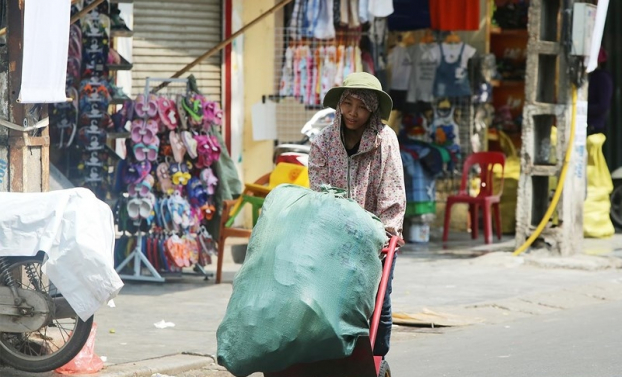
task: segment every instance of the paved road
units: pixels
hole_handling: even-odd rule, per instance
[[[622,301],[612,301],[590,306],[547,314],[494,325],[481,325],[460,329],[449,329],[434,335],[414,333],[410,339],[402,339],[394,344],[389,359],[394,376],[479,377],[559,376],[572,377],[620,376],[620,347],[622,335],[620,320]]]

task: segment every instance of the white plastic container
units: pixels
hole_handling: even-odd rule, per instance
[[[415,243],[428,243],[429,241],[430,231],[429,224],[411,224],[409,230],[409,241]]]

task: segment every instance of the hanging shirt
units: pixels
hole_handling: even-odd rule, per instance
[[[343,25],[348,25],[350,21],[349,12],[349,0],[340,0],[340,24]]]
[[[437,69],[434,82],[433,93],[435,97],[452,97],[471,96],[471,90],[466,67],[470,58],[476,51],[470,46],[470,50],[466,48],[467,44],[463,43],[453,45],[444,43],[440,45],[441,57],[439,65]]]
[[[363,71],[362,52],[362,51],[358,45],[354,47],[354,56],[355,62],[356,72],[361,72]]]
[[[307,53],[307,67],[306,98],[306,104],[312,104],[313,95],[314,87],[314,73],[316,70],[315,63],[314,50],[308,48]]]
[[[341,85],[345,76],[344,77],[345,61],[346,57],[345,56],[345,48],[343,45],[339,45],[337,49],[337,69],[334,81],[334,85],[337,86]]]
[[[320,39],[330,39],[335,38],[334,15],[333,16],[334,6],[334,0],[321,0],[320,3],[318,18],[314,32],[314,37]]]
[[[300,47],[300,59],[299,63],[300,77],[300,96],[302,99],[303,103],[306,103],[308,97],[307,93],[308,81],[308,71],[307,67],[308,63],[308,58],[309,50],[308,46]]]
[[[349,28],[355,28],[360,26],[359,11],[359,0],[341,0],[340,11],[340,24],[348,27]]]
[[[429,0],[430,17],[431,23],[431,28],[435,30],[448,31],[477,31],[480,27],[480,1],[450,0]]]
[[[320,98],[324,98],[326,94],[333,86],[335,80],[335,76],[337,71],[336,58],[336,46],[328,46],[326,49],[322,73],[321,86],[321,91]]]
[[[363,71],[369,73],[373,75],[375,75],[375,68],[372,56],[368,51],[366,51],[361,53],[362,67]]]
[[[433,86],[437,68],[440,61],[440,51],[439,44],[435,43],[419,44],[411,46],[410,51],[412,58],[412,70],[408,84],[407,102],[414,103],[418,101],[429,102],[433,102]]]
[[[407,31],[430,28],[429,0],[393,0],[394,13],[387,17],[388,21],[389,29],[393,31]]]
[[[451,108],[442,110],[439,108],[435,109],[434,114],[434,119],[429,130],[431,138],[434,144],[441,146],[448,150],[452,155],[456,156],[460,154],[460,147],[459,128],[454,119],[454,107],[452,106]]]
[[[294,83],[293,94],[296,98],[301,96],[301,69],[300,62],[301,48],[297,47],[294,52],[293,71],[294,69]]]
[[[391,74],[390,89],[397,90],[407,90],[408,88],[411,72],[413,65],[412,59],[407,48],[407,47],[398,45],[391,50],[388,57],[388,62],[391,69]]]
[[[300,37],[300,29],[302,26],[303,11],[304,5],[307,2],[303,0],[296,0],[294,4],[289,26],[289,29],[292,34],[292,38],[299,39]]]
[[[359,18],[361,23],[365,23],[369,21],[370,17],[369,12],[369,0],[359,0]]]
[[[369,0],[368,10],[370,15],[376,17],[386,17],[394,12],[393,4],[393,0]]]
[[[293,59],[294,51],[291,47],[287,47],[285,55],[285,61],[282,68],[282,72],[280,86],[279,94],[282,96],[292,96],[294,93],[294,78]]]

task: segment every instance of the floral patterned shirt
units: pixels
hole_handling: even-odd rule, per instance
[[[347,190],[348,196],[360,204],[363,208],[379,217],[388,231],[401,236],[406,203],[403,169],[398,140],[394,131],[389,127],[381,123],[376,126],[368,126],[362,136],[358,152],[349,158],[342,140],[339,122],[337,121],[326,128],[312,141],[309,159],[309,176],[311,188],[318,192],[321,185],[326,184]]]

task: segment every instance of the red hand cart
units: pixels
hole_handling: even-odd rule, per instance
[[[298,364],[292,366],[282,371],[264,374],[264,377],[390,377],[391,373],[387,362],[380,356],[374,356],[372,347],[375,343],[385,293],[396,250],[399,245],[403,245],[403,240],[396,236],[392,236],[387,247],[383,248],[381,253],[386,257],[379,286],[374,310],[370,326],[370,337],[362,337],[358,339],[352,354],[346,358]]]

